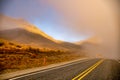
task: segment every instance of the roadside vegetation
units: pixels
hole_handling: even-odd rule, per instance
[[[81,57],[85,57],[85,55],[75,54],[71,53],[71,52],[59,50],[55,50],[44,48],[38,48],[26,45],[20,44],[15,43],[11,42],[1,39],[0,40],[0,74],[11,72],[15,71],[29,68],[38,67],[45,66],[50,64],[62,62],[71,60],[76,59]]]

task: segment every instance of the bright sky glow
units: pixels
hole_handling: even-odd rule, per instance
[[[3,5],[1,10],[0,13],[16,18],[22,18],[33,24],[43,31],[47,34],[58,40],[68,41],[69,42],[73,42],[83,40],[87,38],[87,36],[83,35],[76,35],[76,33],[72,33],[72,31],[70,31],[68,27],[65,26],[69,26],[64,24],[65,22],[64,17],[54,9],[55,8],[51,6],[46,3],[42,0],[35,0],[37,1],[29,0],[13,0],[9,1],[7,0],[3,0],[4,2],[5,3],[1,5]]]

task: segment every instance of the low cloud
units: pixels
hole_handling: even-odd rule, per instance
[[[73,34],[76,35],[81,36],[81,34],[85,36],[90,36],[88,37],[96,36],[103,40],[102,41],[101,45],[102,51],[104,53],[102,53],[105,57],[114,58],[118,57],[118,24],[118,19],[117,21],[118,16],[117,11],[118,11],[117,4],[116,0],[113,1],[113,0],[80,0],[58,0],[60,1],[52,0],[48,0],[48,3],[52,5],[54,7],[62,14],[64,15],[67,26],[69,30],[73,30],[72,31],[71,33],[75,33]]]

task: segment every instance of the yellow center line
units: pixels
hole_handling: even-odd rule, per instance
[[[91,69],[93,67],[99,62],[102,60],[99,61],[95,64],[86,70],[84,71],[80,74],[71,80],[74,80],[81,76]]]
[[[84,77],[92,71],[103,62],[103,60],[96,65],[83,75],[77,80],[80,80],[84,78]]]
[[[88,74],[87,72],[91,71],[91,68],[93,70],[93,68],[97,67],[97,65],[103,62],[103,60],[98,61],[97,63],[95,63],[94,65],[87,69],[80,74],[72,79],[72,80],[75,80],[78,79],[79,77],[82,77],[85,76],[84,74],[87,73],[86,75]],[[83,75],[83,76],[82,75]],[[80,80],[80,79],[79,80]]]

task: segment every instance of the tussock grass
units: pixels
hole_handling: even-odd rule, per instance
[[[14,71],[19,70],[30,68],[44,66],[51,64],[56,63],[72,60],[78,58],[83,57],[86,55],[74,54],[68,51],[56,50],[49,49],[45,48],[37,48],[26,45],[19,44],[15,43],[0,39],[0,74],[5,73],[6,73]]]

